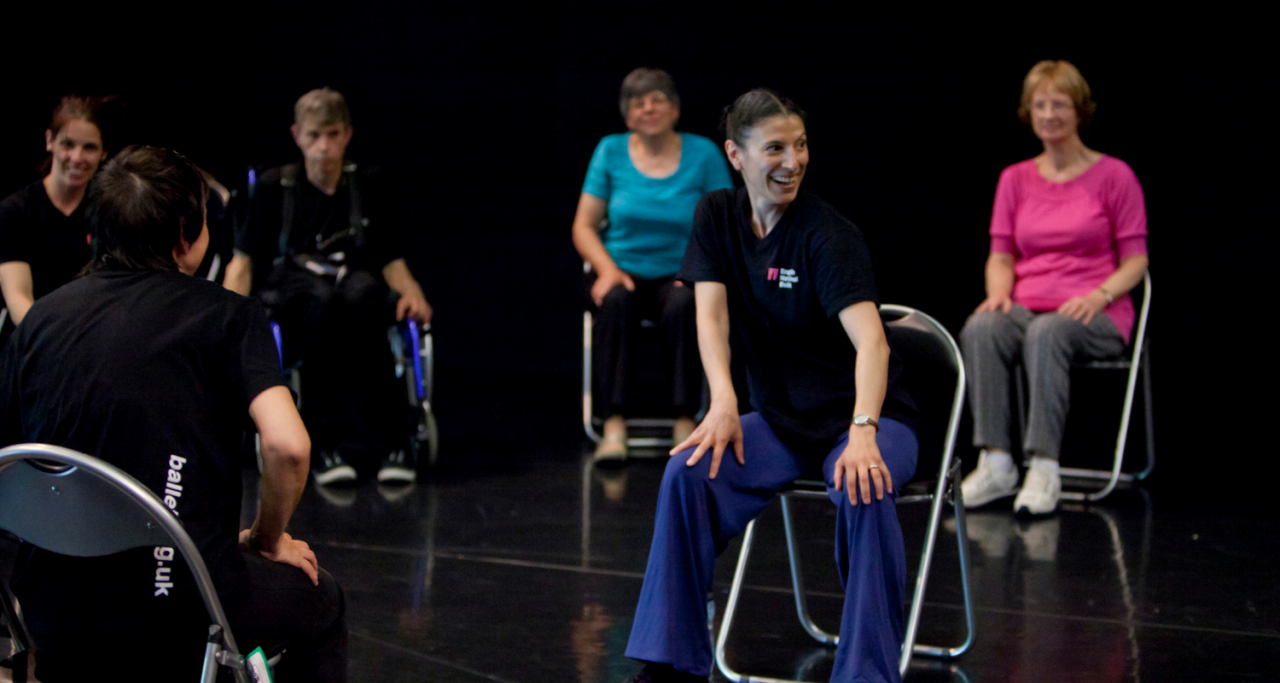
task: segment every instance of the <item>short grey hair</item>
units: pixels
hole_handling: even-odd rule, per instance
[[[631,71],[623,81],[620,93],[619,106],[623,118],[627,116],[632,98],[640,97],[655,91],[661,91],[678,108],[680,104],[680,98],[675,86],[674,80],[665,70],[642,67]]]

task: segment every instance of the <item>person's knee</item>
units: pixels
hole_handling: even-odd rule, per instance
[[[629,306],[635,294],[620,283],[610,289],[603,298],[600,306],[601,312],[610,311],[619,311],[624,309]]]
[[[968,318],[960,333],[962,345],[970,349],[972,344],[987,344],[1009,325],[1008,314],[997,311],[981,311],[973,314]]]
[[[1030,356],[1034,356],[1045,351],[1054,351],[1065,352],[1070,349],[1072,338],[1081,327],[1081,323],[1061,314],[1055,313],[1045,313],[1035,317],[1028,326],[1026,336],[1026,353]]]

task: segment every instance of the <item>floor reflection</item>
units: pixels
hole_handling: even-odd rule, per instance
[[[346,589],[353,651],[352,681],[529,682],[620,683],[636,668],[624,653],[652,536],[653,512],[665,459],[643,460],[610,470],[593,468],[587,451],[575,451],[572,458],[516,459],[496,468],[425,477],[415,487],[385,491],[370,480],[346,489],[307,489],[290,529],[309,543]],[[1258,540],[1280,534],[1280,521],[1163,511],[1141,492],[1128,490],[1097,506],[1066,505],[1055,517],[1020,521],[1005,508],[970,511],[967,528],[978,623],[974,648],[951,665],[915,657],[906,681],[1011,681],[1272,680],[1280,657],[1280,593],[1273,588],[1280,550]],[[759,541],[779,550],[754,555],[728,658],[743,670],[822,681],[830,674],[832,651],[816,646],[796,621],[780,515],[770,510],[762,518]],[[830,505],[797,506],[810,607],[818,623],[837,624],[843,600],[834,568]],[[953,522],[944,522],[921,624],[921,642],[951,642],[964,632]],[[722,609],[738,546],[732,544],[718,564],[716,597]],[[924,505],[900,513],[909,547],[920,534]],[[256,503],[256,473],[246,473],[245,517],[251,519]]]

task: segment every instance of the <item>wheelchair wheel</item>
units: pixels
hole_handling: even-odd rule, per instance
[[[437,462],[438,458],[439,444],[439,437],[437,424],[434,416],[429,407],[424,405],[424,415],[423,426],[425,430],[425,441],[427,448],[427,461],[430,466],[434,466]],[[420,432],[419,439],[424,438]]]

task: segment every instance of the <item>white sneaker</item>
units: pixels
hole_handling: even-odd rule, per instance
[[[1013,508],[1016,514],[1045,515],[1055,511],[1059,502],[1061,491],[1061,476],[1057,473],[1033,466],[1028,468],[1024,483],[1015,500]]]
[[[1017,491],[1017,486],[1019,478],[1017,468],[1012,466],[1007,469],[992,466],[985,450],[980,455],[978,467],[962,480],[961,488],[965,509],[981,506],[998,499],[1014,495]]]

